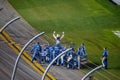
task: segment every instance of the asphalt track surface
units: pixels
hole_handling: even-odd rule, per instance
[[[24,19],[20,19],[18,20],[10,25],[10,27],[9,25],[7,29],[6,27],[6,30],[10,36],[11,36],[13,40],[14,38],[15,44],[17,44],[22,47],[24,46],[27,41],[37,34],[35,30],[26,22],[25,21]],[[15,61],[17,57],[17,54],[7,45],[10,43],[4,42],[1,38],[0,40],[0,80],[10,80],[11,77],[14,64]],[[84,74],[79,70],[75,70],[67,69],[64,67],[56,66],[52,66],[50,70],[51,74],[54,75],[57,80],[80,80],[83,76]],[[36,71],[35,72],[33,68],[24,61],[21,58],[19,65],[19,66],[17,70],[16,80],[40,80],[41,76],[42,75],[39,75]],[[0,0],[0,26],[6,25],[4,24],[6,23],[12,19],[18,16],[19,15],[11,6],[7,1],[8,0]],[[34,43],[38,41],[40,41],[42,45],[43,44],[47,42],[42,38],[43,39],[37,39]],[[31,46],[26,50],[30,51],[29,50],[33,44],[31,44]],[[46,68],[47,64],[42,65]]]
[[[10,80],[11,77],[14,64],[17,57],[17,55],[12,49],[8,47],[8,43],[5,42],[0,39],[0,80]],[[21,58],[18,69],[17,70],[16,78],[14,79],[19,80],[38,80],[39,79],[40,80],[41,78],[41,77],[38,73],[33,70],[35,69],[33,69],[26,63]]]

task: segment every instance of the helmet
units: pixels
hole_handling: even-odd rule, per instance
[[[60,37],[59,33],[58,35],[57,33],[57,37]]]

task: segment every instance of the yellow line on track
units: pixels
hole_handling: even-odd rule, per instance
[[[41,75],[43,75],[43,73],[45,70],[42,66],[35,61],[36,62],[31,63],[31,57],[27,52],[23,52],[23,55],[21,56],[23,60],[27,63]],[[11,47],[15,52],[15,53],[19,54],[20,50],[21,52],[21,47],[17,44],[15,44],[14,40],[6,33],[8,32],[3,31],[1,35],[0,33],[0,36],[4,41],[8,43],[9,47]],[[47,79],[45,80],[56,80],[56,78],[52,75],[49,73],[48,73],[45,78]]]

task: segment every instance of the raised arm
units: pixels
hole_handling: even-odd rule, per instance
[[[30,51],[31,52],[33,52],[35,48],[35,44]]]
[[[62,35],[60,39],[62,39],[64,36],[64,32],[62,32]]]
[[[56,40],[57,38],[55,35],[55,31],[53,32],[53,36]]]

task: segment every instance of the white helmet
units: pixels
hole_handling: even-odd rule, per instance
[[[59,33],[58,35],[57,33],[57,37],[60,37]]]

